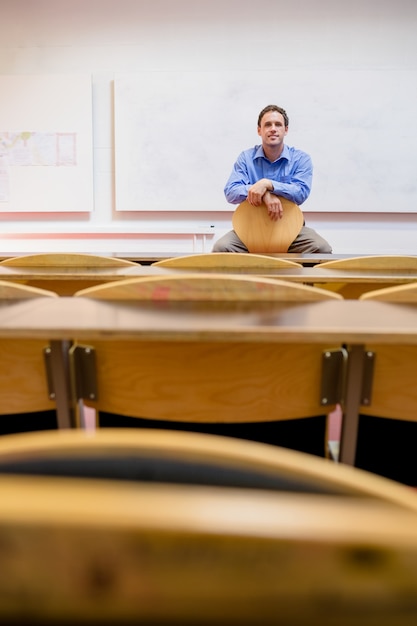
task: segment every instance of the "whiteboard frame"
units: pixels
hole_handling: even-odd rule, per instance
[[[147,71],[115,75],[115,179],[117,211],[203,211],[210,212],[235,210],[224,198],[223,189],[239,152],[258,143],[257,116],[266,104],[275,103],[286,108],[291,120],[286,142],[309,153],[314,165],[313,187],[309,198],[302,206],[302,211],[341,213],[417,213],[417,177],[415,173],[415,154],[417,147],[417,117],[414,112],[417,95],[417,69],[347,69],[252,71]]]

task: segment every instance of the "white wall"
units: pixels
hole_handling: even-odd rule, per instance
[[[325,0],[295,0],[291,3],[278,0],[178,0],[0,0],[0,74],[91,74],[93,83],[94,209],[92,213],[62,214],[0,213],[0,251],[77,250],[94,252],[177,251],[210,250],[213,239],[230,229],[233,206],[230,212],[119,212],[115,206],[113,81],[116,75],[126,72],[141,72],[216,70],[259,72],[257,88],[270,99],[271,85],[266,85],[267,76],[281,67],[296,72],[320,69],[324,71],[367,69],[392,72],[401,69],[417,71],[417,3],[413,0],[351,0],[348,4]],[[349,214],[338,211],[338,197],[334,197],[335,213],[306,212],[307,223],[318,230],[331,242],[335,253],[416,253],[417,200],[415,213],[402,213],[401,206],[392,206],[392,213],[366,213],[366,189],[355,189],[357,204]],[[386,112],[386,149],[395,160],[400,159],[396,138],[407,132],[393,109]],[[287,106],[288,95],[280,92],[279,80],[273,90],[276,104]],[[326,125],[321,123],[314,130],[318,147],[326,135]],[[339,198],[352,194],[350,180],[340,185]],[[246,123],[254,128],[253,144],[257,142],[256,127],[257,109]],[[305,95],[305,116],[315,95],[310,89]],[[185,127],[184,132],[195,134],[198,143],[198,129]],[[170,150],[169,138],[161,150]],[[357,107],[361,107],[361,95],[357,93]],[[313,146],[308,148],[314,162]],[[291,143],[291,127],[286,141]],[[417,104],[410,101],[410,108],[415,109]],[[232,164],[237,154],[229,157]],[[313,129],[317,120],[311,119]]]

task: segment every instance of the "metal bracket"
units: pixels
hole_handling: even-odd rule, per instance
[[[324,406],[340,403],[343,401],[348,353],[345,348],[324,350],[322,357],[322,375],[320,397],[320,403]]]
[[[365,350],[364,355],[364,365],[362,386],[361,395],[361,404],[368,406],[371,404],[372,392],[373,377],[374,373],[375,353],[371,351]]]
[[[75,424],[74,406],[72,400],[68,356],[69,348],[71,344],[66,340],[61,341],[51,341],[49,346],[45,347],[43,351],[46,375],[46,379],[49,398],[55,401],[56,407],[58,428],[73,428]]]
[[[95,349],[90,346],[85,346],[78,344],[74,344],[69,350],[71,377],[74,397],[77,401],[81,399],[87,400],[87,399],[95,401],[98,397],[97,390],[96,363],[96,356]]]
[[[45,365],[47,387],[48,391],[48,396],[50,400],[55,400],[56,396],[56,392],[55,388],[54,379],[52,372],[53,372],[52,361],[52,351],[50,346],[43,348],[44,363]]]

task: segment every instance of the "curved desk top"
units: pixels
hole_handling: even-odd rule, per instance
[[[93,267],[89,268],[43,267],[12,267],[0,266],[0,280],[39,281],[51,282],[55,281],[70,282],[84,281],[89,282],[106,282],[128,278],[144,276],[160,276],[188,272],[242,274],[268,278],[274,278],[287,279],[295,282],[314,283],[329,283],[334,282],[363,283],[387,282],[400,284],[417,280],[417,271],[409,270],[351,270],[331,268],[322,268],[320,263],[312,267],[260,268],[255,267],[217,268],[195,268],[191,267],[181,268],[172,268],[150,265],[145,266],[135,265],[124,267]]]
[[[417,345],[417,305],[393,304],[383,302],[352,300],[332,300],[309,303],[229,302],[124,302],[99,301],[86,298],[61,297],[57,298],[38,298],[22,301],[0,301],[0,338],[24,337],[63,340],[91,338],[113,340],[115,333],[120,340],[139,338],[148,341],[158,341],[164,339],[183,341],[236,341],[288,343],[302,341],[317,343],[332,342],[366,343],[372,341],[386,344],[403,343]]]

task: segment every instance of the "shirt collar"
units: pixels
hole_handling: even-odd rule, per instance
[[[265,156],[264,151],[262,145],[259,145],[256,150],[254,159],[263,158],[269,161],[269,159]],[[282,152],[280,156],[276,161],[278,161],[282,159],[287,159],[285,160],[289,161],[289,150],[288,146],[285,144]]]

